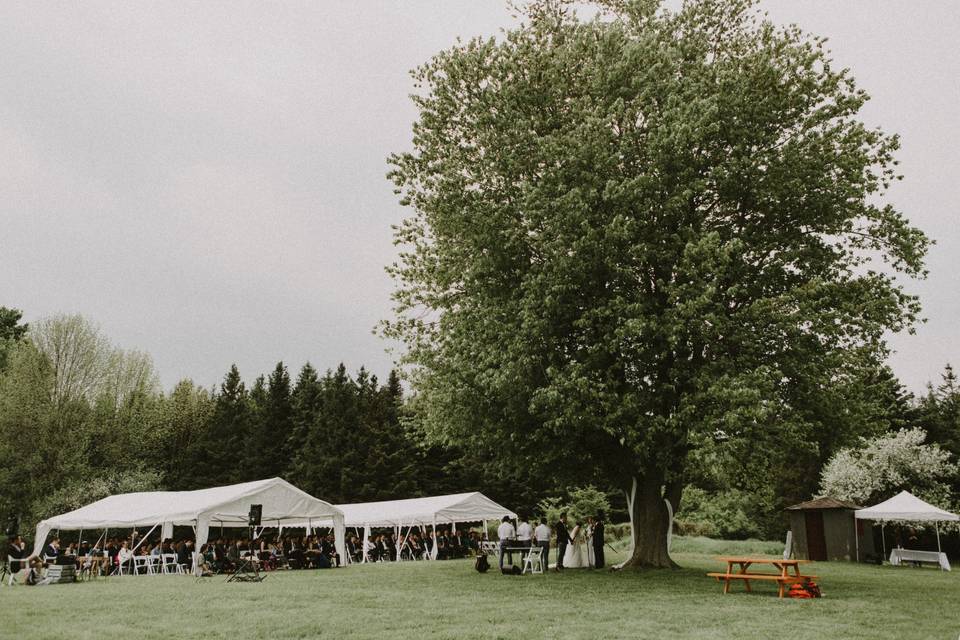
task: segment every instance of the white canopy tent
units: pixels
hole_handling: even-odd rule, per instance
[[[334,530],[336,550],[340,558],[345,558],[344,527],[343,512],[331,504],[313,497],[280,478],[263,480],[194,491],[162,491],[121,494],[108,497],[73,511],[41,521],[38,525],[33,554],[40,555],[49,532],[53,529],[65,530],[149,527],[162,526],[163,538],[172,535],[172,526],[190,526],[195,529],[195,552],[207,542],[210,525],[218,525],[224,527],[247,527],[251,504],[262,504],[261,526],[289,526],[291,522],[314,523],[329,523]]]
[[[883,555],[886,556],[885,539],[883,535],[883,524],[888,521],[908,521],[931,522],[935,524],[939,554],[941,552],[938,522],[960,520],[960,516],[935,507],[904,490],[895,496],[876,505],[855,511],[855,519],[860,520],[872,520],[881,522],[881,534],[883,549]],[[856,557],[859,562],[859,536],[856,536]]]
[[[397,560],[412,527],[424,529],[430,524],[435,532],[437,525],[498,520],[505,516],[515,519],[518,515],[478,492],[388,501],[343,504],[335,505],[343,512],[345,525],[364,529],[363,539],[364,547],[363,561],[366,561],[366,543],[370,536],[370,528],[393,528],[396,533]],[[437,550],[435,542],[430,551],[431,558],[436,558]],[[305,526],[301,523],[284,526]]]

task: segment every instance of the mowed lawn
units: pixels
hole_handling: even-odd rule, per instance
[[[232,640],[251,638],[548,638],[941,638],[953,640],[960,636],[960,574],[924,569],[825,563],[808,565],[818,576],[825,596],[818,600],[778,600],[774,584],[756,584],[753,593],[744,593],[741,585],[725,597],[719,584],[703,573],[722,568],[713,553],[757,551],[751,544],[678,539],[674,556],[683,568],[671,571],[622,572],[570,570],[561,575],[507,577],[495,572],[479,575],[468,560],[356,566],[340,570],[274,572],[261,584],[227,584],[224,577],[202,579],[172,576],[111,578],[71,585],[0,588],[0,638],[226,638]]]

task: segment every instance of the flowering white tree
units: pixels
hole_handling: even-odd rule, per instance
[[[861,447],[841,450],[833,456],[823,469],[821,477],[821,494],[866,505],[888,498],[905,489],[925,500],[942,508],[950,508],[954,503],[949,481],[960,472],[960,468],[950,460],[950,454],[935,444],[924,444],[927,435],[921,428],[912,428],[881,436],[871,440],[863,439]]]

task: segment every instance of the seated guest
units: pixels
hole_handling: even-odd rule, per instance
[[[198,558],[199,567],[201,571],[201,576],[206,577],[212,576],[214,573],[213,568],[214,556],[212,546],[214,545],[206,544],[201,547],[201,549]]]
[[[329,560],[331,565],[335,567],[340,566],[339,559],[337,554],[333,536],[329,535],[321,539],[320,546],[321,554]]]
[[[60,554],[60,543],[59,538],[53,538],[50,542],[44,549],[44,560],[49,563],[54,564],[57,558]]]
[[[357,562],[360,560],[359,555],[359,551],[357,543],[357,538],[355,535],[351,535],[347,540],[345,545],[347,553],[352,562]]]
[[[133,559],[133,553],[130,548],[128,543],[125,539],[121,544],[117,552],[116,559],[116,565],[127,571],[132,571]]]
[[[177,563],[184,566],[189,570],[192,570],[193,566],[193,543],[191,540],[187,540],[178,544],[176,553],[177,557]]]
[[[378,560],[383,562],[392,560],[389,545],[384,535],[380,535],[377,540],[377,549],[376,549]]]
[[[18,535],[10,539],[7,550],[7,555],[10,560],[10,571],[15,574],[21,571],[27,563],[17,561],[26,559],[28,554],[25,544],[22,537]]]

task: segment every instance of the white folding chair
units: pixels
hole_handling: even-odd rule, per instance
[[[161,554],[161,561],[162,573],[167,574],[184,574],[183,567],[177,561],[176,554],[170,553]]]
[[[16,582],[18,582],[18,575],[26,565],[28,561],[24,560],[18,559],[8,555],[4,566],[3,571],[7,578],[6,582],[8,586],[12,586]],[[16,571],[13,570],[13,564],[16,563],[21,567]]]
[[[133,557],[134,563],[134,575],[141,575],[140,570],[141,568],[145,569],[145,575],[151,575],[154,573],[152,560],[150,556],[140,555]]]
[[[526,553],[524,561],[523,571],[524,575],[529,570],[531,574],[544,573],[542,553],[543,549],[538,546],[534,546]]]

